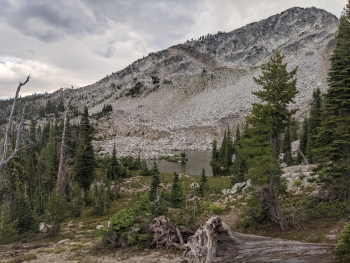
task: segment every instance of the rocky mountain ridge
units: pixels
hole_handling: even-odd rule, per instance
[[[319,87],[324,92],[327,88],[326,78],[329,65],[329,57],[335,46],[335,36],[338,26],[338,18],[326,11],[315,8],[303,8],[295,7],[278,14],[227,33],[220,32],[215,35],[209,35],[153,53],[136,61],[124,69],[114,73],[91,85],[78,89],[62,89],[46,97],[50,98],[73,97],[72,104],[81,108],[87,104],[91,114],[101,111],[104,105],[111,104],[114,109],[111,113],[95,122],[100,140],[95,142],[96,149],[102,154],[111,151],[115,140],[119,155],[135,154],[141,151],[144,158],[167,153],[171,149],[207,150],[211,148],[212,141],[219,136],[226,127],[233,127],[243,121],[245,115],[249,113],[251,105],[255,100],[251,92],[260,88],[253,82],[253,76],[257,76],[261,73],[260,66],[267,61],[275,49],[281,50],[290,69],[298,66],[297,81],[298,94],[296,98],[296,104],[291,106],[299,108],[298,117],[302,118],[308,110],[308,102],[315,87]]]

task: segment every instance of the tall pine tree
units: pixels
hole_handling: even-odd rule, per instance
[[[218,159],[219,153],[217,147],[217,140],[214,140],[212,144],[213,145],[212,152],[212,162],[213,164],[218,161]]]
[[[241,154],[242,145],[242,141],[244,138],[244,132],[243,135],[240,131],[239,127],[237,125],[234,143],[235,155],[235,159],[233,164],[231,170],[234,175],[231,182],[233,186],[236,183],[246,181],[246,177],[248,170],[247,164],[245,159],[244,158]]]
[[[205,170],[206,169],[202,168],[201,178],[200,180],[198,192],[199,192],[199,195],[203,197],[206,193],[208,189],[207,176],[206,178]]]
[[[321,92],[319,88],[318,88],[314,90],[313,95],[313,100],[312,98],[310,113],[308,125],[307,144],[305,149],[307,158],[310,163],[315,163],[316,159],[315,161],[312,150],[314,148],[315,142],[316,137],[319,126],[320,127],[322,119],[322,103]]]
[[[112,181],[112,190],[111,199],[114,200],[120,195],[120,187],[121,183],[123,180],[121,172],[121,166],[118,161],[116,155],[116,147],[115,143],[114,143],[112,155],[107,172],[107,179],[110,181]]]
[[[340,200],[350,198],[350,0],[348,0],[341,17],[337,37],[337,44],[331,58],[331,66],[328,80],[329,88],[324,97],[323,113],[324,113],[317,137],[314,154],[319,163],[316,170],[319,173],[321,182],[323,182],[323,187],[327,189],[329,194],[328,197],[331,200]]]
[[[253,78],[255,82],[263,87],[263,90],[253,92],[262,102],[253,104],[251,114],[247,119],[248,127],[245,131],[247,137],[243,140],[241,153],[246,160],[249,167],[248,178],[252,180],[252,183],[260,189],[259,193],[262,206],[267,213],[264,217],[276,223],[279,223],[282,229],[284,226],[282,220],[282,211],[279,204],[278,193],[280,182],[280,176],[282,173],[277,159],[280,145],[279,138],[284,131],[290,124],[292,120],[292,116],[296,110],[289,110],[288,105],[294,102],[293,99],[297,93],[295,75],[298,68],[294,68],[289,73],[286,68],[288,65],[283,63],[284,56],[277,50],[270,59],[270,61],[262,66],[262,75],[257,78]]]
[[[303,129],[300,135],[299,143],[299,147],[297,155],[297,163],[301,163],[305,161],[306,156],[306,152],[308,141],[309,123],[309,119],[307,118],[305,118],[302,126]]]
[[[179,177],[179,176],[175,171],[174,173],[173,182],[171,190],[171,203],[174,208],[179,208],[181,204],[183,199],[182,192],[181,183]]]
[[[92,144],[92,128],[89,121],[88,113],[88,109],[85,105],[81,119],[79,133],[80,140],[78,146],[76,154],[74,158],[74,180],[79,186],[82,190],[82,195],[85,196],[85,193],[89,190],[91,185],[95,178],[95,167],[96,165],[94,157],[94,150]]]
[[[293,162],[292,152],[291,145],[291,136],[289,127],[287,127],[285,133],[282,148],[282,152],[283,150],[284,156],[283,160],[287,165],[291,165]]]
[[[155,202],[157,199],[159,195],[160,185],[159,171],[155,161],[154,162],[152,170],[152,180],[149,193],[149,198],[151,202]]]

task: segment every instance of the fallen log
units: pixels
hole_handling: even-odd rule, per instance
[[[333,252],[334,246],[325,244],[315,244],[269,238],[252,235],[242,234],[234,232],[218,217],[213,217],[208,220],[203,228],[197,230],[195,234],[191,237],[185,245],[184,257],[187,257],[181,262],[202,263],[208,263],[217,262],[226,263],[230,262],[241,263],[259,263],[276,262],[280,263],[284,262],[295,263],[330,263],[335,262]]]

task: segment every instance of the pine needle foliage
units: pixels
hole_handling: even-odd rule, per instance
[[[310,114],[308,124],[307,142],[305,152],[306,152],[306,156],[309,162],[311,163],[315,163],[316,161],[313,155],[312,149],[314,148],[316,136],[322,120],[322,101],[321,92],[319,88],[318,88],[314,90],[313,94],[313,98],[311,104]]]
[[[158,196],[159,196],[160,181],[159,172],[156,162],[154,161],[153,167],[151,173],[152,171],[152,179],[149,194],[149,198],[151,202],[155,202],[156,201]]]
[[[337,261],[343,263],[350,262],[350,223],[348,222],[347,224],[346,222],[343,230],[339,237],[338,243],[335,248],[335,252]]]
[[[300,136],[299,150],[297,154],[297,163],[301,163],[305,160],[304,159],[303,155],[306,156],[306,152],[308,141],[309,134],[308,136],[309,128],[309,119],[307,118],[305,118],[303,122],[302,128],[302,132]]]
[[[171,205],[175,208],[179,208],[183,200],[181,183],[179,177],[179,176],[175,171],[174,173],[173,182],[171,190]]]
[[[275,150],[279,150],[279,136],[284,132],[285,128],[291,124],[292,118],[297,109],[289,110],[288,105],[294,102],[294,97],[298,92],[296,88],[296,80],[294,77],[297,71],[297,67],[288,72],[287,69],[287,63],[283,63],[284,56],[278,51],[276,51],[271,58],[269,62],[261,66],[262,74],[258,78],[254,78],[255,83],[262,86],[263,89],[252,93],[262,100],[263,103],[254,103],[253,105],[252,114],[256,116],[261,116],[267,125],[271,127],[270,132],[269,130],[271,140]]]
[[[262,214],[261,216],[273,222],[280,224],[281,228],[285,228],[282,222],[282,212],[280,207],[278,198],[280,186],[280,177],[282,172],[277,159],[280,146],[279,137],[292,122],[292,116],[297,111],[288,109],[289,104],[294,102],[293,99],[298,92],[296,88],[296,79],[293,79],[296,73],[297,68],[292,69],[289,73],[287,70],[287,64],[282,62],[284,57],[278,50],[271,57],[269,62],[261,66],[262,74],[253,81],[262,86],[262,90],[253,92],[262,102],[253,104],[250,116],[246,118],[248,126],[245,131],[245,138],[242,142],[242,148],[239,152],[246,160],[249,168],[247,176],[258,189],[257,190],[262,207],[262,211],[268,211],[268,217]]]
[[[287,127],[285,133],[282,148],[282,152],[283,150],[284,156],[283,161],[288,165],[294,164],[293,163],[292,151],[291,146],[291,136],[289,127]]]
[[[205,173],[205,169],[203,167],[202,170],[199,186],[199,187],[198,191],[200,196],[203,197],[206,193],[208,189],[208,184],[207,180],[208,181],[207,177]]]
[[[92,128],[89,121],[88,109],[85,105],[81,119],[79,132],[80,140],[74,161],[74,169],[73,167],[74,175],[74,180],[85,193],[90,189],[90,187],[95,178],[95,167],[96,165],[94,155],[94,150],[92,144]]]
[[[350,198],[350,3],[349,0],[340,18],[340,22],[337,37],[337,44],[331,58],[331,66],[328,80],[329,88],[325,94],[324,99],[323,111],[324,115],[317,135],[315,148],[313,152],[319,163],[316,170],[320,176],[320,180],[327,191],[329,200],[341,200]]]

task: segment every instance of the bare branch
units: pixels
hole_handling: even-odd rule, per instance
[[[61,147],[60,152],[59,169],[57,179],[57,188],[58,192],[61,196],[65,196],[66,194],[66,184],[67,186],[66,173],[67,169],[65,169],[66,161],[66,157],[65,153],[66,153],[65,149],[66,137],[67,124],[69,107],[71,102],[71,98],[70,98],[65,108],[64,119],[63,129]]]
[[[18,128],[15,148],[12,154],[8,158],[8,154],[10,145],[10,135],[13,121],[14,117],[15,108],[17,100],[21,87],[28,83],[30,78],[29,74],[25,82],[19,82],[19,85],[16,91],[16,95],[15,95],[10,114],[9,120],[6,128],[4,141],[3,154],[2,158],[0,161],[0,172],[6,164],[17,154],[19,147],[21,133],[24,121],[24,117],[25,105],[23,108],[21,120]]]

